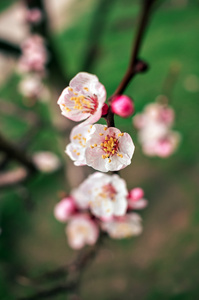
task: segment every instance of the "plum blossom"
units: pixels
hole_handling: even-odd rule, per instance
[[[67,145],[66,150],[66,152],[73,161],[76,166],[86,165],[85,152],[86,146],[86,142],[90,136],[92,125],[87,125],[83,126],[77,125],[79,126],[75,126],[71,132],[70,137],[70,141],[71,143]]]
[[[144,190],[138,187],[129,191],[128,198],[127,197],[128,203],[128,208],[131,209],[135,209],[137,210],[145,208],[147,206],[148,202],[144,197]]]
[[[97,240],[99,235],[99,231],[98,227],[94,221],[90,219],[88,215],[79,214],[72,217],[69,222],[66,228],[66,232],[68,239],[69,245],[74,249],[80,249],[86,245],[86,244],[90,245],[94,245],[95,244]]]
[[[40,22],[42,19],[42,13],[40,9],[36,8],[32,8],[32,9],[25,10],[25,18],[27,22],[35,24],[40,23]]]
[[[42,85],[41,79],[39,76],[31,74],[23,78],[20,82],[18,88],[22,95],[28,98],[37,98],[39,97],[41,93],[43,88],[43,83]]]
[[[67,197],[63,199],[58,203],[57,203],[54,209],[54,214],[56,219],[61,222],[66,222],[72,215],[75,212],[76,208],[74,201],[72,197]]]
[[[143,113],[137,114],[133,119],[133,123],[138,130],[138,139],[142,146],[142,149],[145,154],[151,156],[167,157],[174,153],[178,146],[180,141],[180,134],[177,132],[172,130],[171,128],[174,122],[174,113],[173,109],[165,105],[158,103],[151,103],[146,106]]]
[[[86,144],[85,156],[87,165],[92,167],[97,170],[104,172],[112,171],[116,171],[122,169],[131,163],[131,161],[135,148],[132,139],[128,133],[123,133],[118,129],[114,127],[108,127],[104,125],[97,124],[92,126],[92,131],[89,139]]]
[[[44,72],[48,57],[47,56],[47,52],[45,47],[43,38],[41,36],[34,34],[29,37],[25,40],[21,46],[22,50],[22,54],[19,60],[18,70],[22,73],[30,72],[34,71],[35,72]]]
[[[43,172],[50,173],[55,171],[60,168],[61,164],[60,160],[58,157],[58,156],[51,152],[47,151],[40,151],[33,154],[33,160],[39,170]]]
[[[101,228],[108,233],[110,237],[116,239],[120,239],[138,235],[141,234],[142,230],[141,218],[138,214],[134,213],[129,213],[122,217],[114,218],[113,220],[101,223]]]
[[[112,216],[121,216],[125,214],[127,209],[127,197],[128,193],[125,181],[117,175],[111,175],[103,174],[99,172],[95,172],[95,173],[91,175],[76,189],[72,191],[72,195],[76,203],[76,205],[82,209],[90,208],[91,213],[97,217],[104,218],[108,218]]]
[[[70,81],[69,86],[64,89],[61,95],[58,100],[58,105],[59,105],[63,115],[68,118],[74,121],[81,121],[87,119],[84,123],[85,125],[92,124],[96,122],[100,119],[102,112],[102,108],[104,103],[106,99],[106,91],[104,86],[98,80],[97,76],[84,72],[80,72]]]

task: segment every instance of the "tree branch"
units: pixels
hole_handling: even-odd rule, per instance
[[[27,156],[26,152],[22,150],[17,148],[16,146],[11,143],[0,134],[0,151],[1,151],[5,152],[8,157],[19,162],[27,168],[31,173],[35,173],[37,170],[36,166],[35,165],[31,159]]]
[[[142,42],[148,23],[152,7],[156,0],[145,0],[143,3],[139,21],[138,23],[138,27],[134,44],[133,44],[131,56],[128,68],[123,78],[114,93],[109,99],[109,103],[111,106],[111,102],[114,96],[122,94],[125,90],[129,83],[136,74],[146,71],[148,68],[147,64],[143,61],[138,59],[139,54]],[[105,119],[106,119],[108,127],[114,127],[114,115],[110,107],[107,115]]]

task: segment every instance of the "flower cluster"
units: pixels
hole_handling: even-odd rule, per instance
[[[132,101],[129,97],[120,95],[114,98],[110,109],[106,103],[106,90],[95,75],[82,72],[76,75],[70,82],[69,86],[65,88],[58,100],[58,104],[64,116],[76,122],[83,121],[72,129],[70,136],[70,142],[66,148],[66,152],[73,161],[76,166],[80,166],[87,165],[101,172],[118,171],[130,164],[135,148],[132,140],[129,134],[122,132],[117,128],[95,123],[103,116],[107,117],[110,110],[115,113],[123,117],[127,117],[133,113],[134,109]],[[118,239],[138,235],[142,232],[141,217],[132,211],[135,209],[143,209],[147,204],[147,200],[144,199],[144,193],[142,189],[138,188],[128,191],[124,180],[117,175],[109,175],[97,172],[91,175],[77,188],[71,191],[70,196],[61,200],[56,206],[54,212],[56,218],[62,222],[67,222],[66,232],[70,246],[75,249],[80,249],[86,244],[91,245],[95,244],[99,236],[100,230],[107,232],[110,237]]]
[[[178,146],[180,141],[180,134],[177,132],[171,129],[174,122],[174,112],[172,108],[162,104],[158,103],[152,103],[145,106],[143,113],[138,114],[137,113],[133,119],[133,124],[138,130],[138,139],[142,146],[142,149],[145,154],[151,156],[167,157],[174,153]]]
[[[75,165],[88,165],[99,171],[105,172],[110,171],[117,171],[130,164],[134,151],[134,144],[129,134],[121,132],[120,130],[114,127],[109,127],[98,124],[92,125],[100,119],[103,113],[103,109],[106,98],[106,91],[103,85],[99,82],[98,78],[94,75],[82,72],[77,74],[71,81],[69,85],[62,93],[58,101],[60,107],[64,116],[74,121],[80,121],[85,120],[83,123],[73,128],[70,137],[70,143],[66,148],[66,152],[70,157],[74,161]]]
[[[48,61],[48,52],[47,52],[44,39],[40,35],[36,34],[30,34],[21,45],[21,51],[22,53],[19,59],[17,69],[22,78],[18,86],[18,90],[25,98],[27,106],[34,105],[37,100],[48,101],[49,97],[49,92],[47,88],[42,81],[46,73],[46,65]],[[28,22],[30,24],[36,24],[40,22],[42,18],[42,13],[38,8],[31,9],[23,9],[23,18],[24,22]]]
[[[93,245],[97,240],[99,235],[100,229],[107,232],[112,238],[124,238],[140,234],[142,230],[141,219],[137,213],[132,212],[132,210],[144,208],[147,204],[147,200],[144,199],[144,193],[142,189],[136,188],[128,192],[125,181],[117,175],[109,175],[97,172],[88,177],[79,187],[71,191],[71,195],[68,197],[63,199],[55,206],[54,213],[57,219],[62,222],[68,222],[66,229],[69,245],[75,249],[80,249],[86,244]]]

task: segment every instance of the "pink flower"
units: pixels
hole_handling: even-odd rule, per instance
[[[61,109],[64,116],[74,121],[81,121],[87,119],[84,123],[84,125],[96,123],[100,119],[102,112],[102,108],[104,103],[106,99],[106,91],[103,85],[101,84],[96,76],[88,73],[81,72],[76,75],[69,83],[69,87],[65,88],[62,93],[58,100],[58,103]]]
[[[72,131],[71,130],[70,139],[71,143],[67,145],[66,150],[66,152],[73,161],[76,161],[73,163],[77,166],[86,165],[85,152],[86,146],[86,142],[90,136],[92,125],[87,125],[83,126],[77,125],[79,126],[74,127]]]
[[[85,209],[90,207],[92,214],[98,217],[103,218],[109,218],[112,216],[121,216],[125,214],[127,209],[127,200],[126,198],[128,194],[125,181],[117,175],[112,175],[112,176],[104,174],[97,172],[91,175],[76,189],[72,191],[72,195],[75,200],[77,206],[81,208],[81,209]]]
[[[54,214],[56,219],[61,222],[66,222],[69,218],[75,211],[76,206],[75,205],[74,201],[72,197],[68,197],[63,199],[58,203],[57,203],[54,209]]]
[[[42,14],[41,10],[40,10],[37,8],[32,8],[34,9],[30,9],[26,10],[26,13],[25,18],[28,22],[32,23],[36,23],[36,24],[40,22],[42,18]]]
[[[33,71],[38,72],[43,72],[45,69],[45,65],[47,61],[47,52],[44,44],[44,40],[38,35],[33,35],[24,41],[24,42],[21,47],[22,49],[22,55],[19,60],[19,65],[18,67],[20,72],[29,72]]]
[[[124,118],[126,118],[132,115],[134,111],[134,109],[133,100],[127,96],[125,95],[120,95],[115,97],[114,97],[112,101],[111,106],[112,112]]]
[[[107,232],[111,238],[120,239],[138,235],[142,233],[142,228],[141,219],[139,215],[134,213],[129,213],[131,214],[127,214],[124,216],[119,218],[115,218],[114,220],[107,222],[102,222],[101,226],[103,230]]]
[[[70,220],[66,228],[66,232],[68,239],[69,244],[71,248],[79,250],[87,244],[90,245],[94,245],[96,242],[98,238],[99,234],[99,230],[95,222],[90,219],[87,215],[76,215]]]
[[[156,155],[160,157],[167,157],[171,155],[171,154],[175,152],[179,144],[181,138],[179,133],[178,132],[170,131],[166,138],[163,139],[159,141],[158,142],[155,148]]]
[[[104,172],[111,171],[116,171],[121,169],[125,167],[130,164],[135,148],[132,140],[129,134],[125,133],[121,133],[119,129],[112,127],[107,127],[103,125],[97,124],[93,125],[91,134],[89,139],[86,144],[86,148],[85,155],[87,165],[92,167],[97,170]]]
[[[179,146],[180,137],[179,133],[172,131],[171,127],[174,121],[174,113],[173,109],[165,105],[158,103],[151,103],[144,108],[144,112],[135,116],[133,120],[134,125],[138,128],[138,139],[142,146],[143,153],[149,156],[153,156],[166,157],[170,156],[177,148],[178,144]]]
[[[145,198],[144,200],[144,192],[141,188],[137,187],[129,191],[128,200],[128,208],[132,209],[136,209],[136,210],[145,208],[147,206],[148,202]]]
[[[58,157],[58,156],[51,152],[45,151],[42,151],[34,153],[33,158],[33,160],[39,170],[43,172],[50,173],[56,171],[59,167],[60,169],[61,164],[60,160]]]

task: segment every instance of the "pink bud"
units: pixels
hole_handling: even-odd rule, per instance
[[[73,198],[69,197],[63,199],[58,203],[57,203],[54,209],[54,212],[55,218],[61,222],[66,222],[71,215],[75,212],[75,206]]]
[[[108,106],[105,102],[102,108],[102,116],[103,116],[107,115],[109,107]]]
[[[127,196],[131,199],[130,200],[134,201],[138,201],[140,199],[144,197],[144,193],[143,189],[142,189],[138,187],[136,188],[135,188],[130,191],[129,190],[129,195]]]
[[[125,95],[121,95],[114,97],[112,101],[111,106],[112,112],[120,116],[125,118],[128,117],[133,114],[134,110],[134,106],[133,102],[131,98]]]

